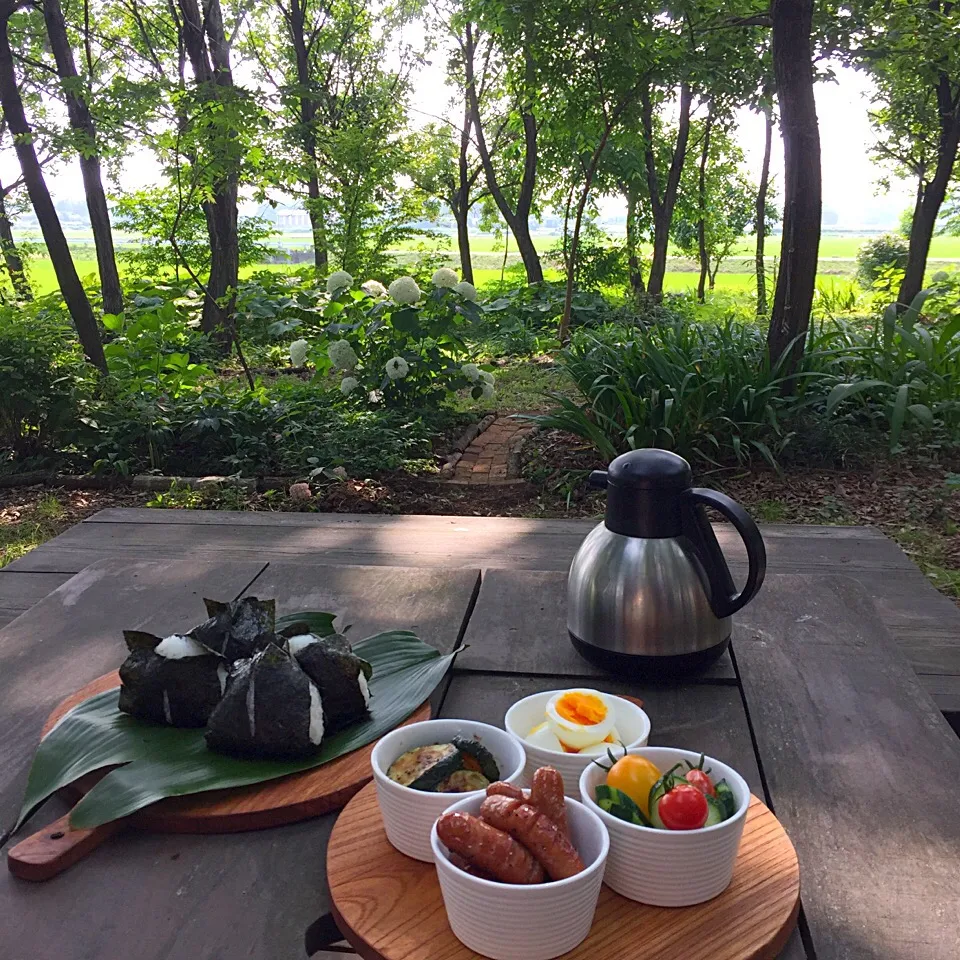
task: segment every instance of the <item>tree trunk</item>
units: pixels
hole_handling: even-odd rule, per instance
[[[12,230],[12,224],[7,211],[5,202],[6,194],[0,184],[0,251],[3,257],[5,268],[10,278],[15,298],[26,301],[32,300],[32,291],[24,267],[23,261],[17,249]]]
[[[8,29],[8,21],[15,8],[9,1],[0,8],[0,105],[13,138],[24,181],[44,238],[62,295],[75,325],[81,345],[88,360],[106,373],[107,368],[96,320],[77,273],[33,144],[33,135],[27,121],[17,82]]]
[[[630,289],[635,303],[646,293],[639,254],[639,244],[637,218],[638,197],[635,189],[627,188],[625,192],[627,197],[626,243]]]
[[[317,111],[317,101],[307,94],[311,83],[309,58],[305,26],[306,13],[304,0],[292,0],[288,9],[280,1],[276,5],[287,27],[288,34],[293,48],[299,92],[297,96],[301,144],[308,168],[307,179],[308,201],[307,208],[313,236],[315,270],[318,275],[327,272],[329,260],[320,194],[316,137],[314,123]]]
[[[316,274],[321,275],[326,274],[329,263],[329,253],[327,244],[324,215],[320,198],[319,181],[317,175],[313,175],[308,178],[308,195],[307,210],[311,226],[314,251],[314,268]]]
[[[453,211],[457,228],[457,237],[462,279],[472,284],[474,280],[467,216],[467,212],[458,205]]]
[[[814,0],[772,0],[772,44],[784,150],[784,212],[781,260],[768,336],[768,352],[771,363],[775,363],[792,343],[790,357],[783,370],[788,374],[795,372],[802,356],[815,288],[821,221],[821,191],[820,140],[815,100],[810,35]]]
[[[908,307],[922,288],[929,248],[941,207],[945,198],[954,167],[957,162],[960,141],[960,92],[954,100],[949,78],[941,73],[937,89],[937,98],[940,127],[937,152],[937,163],[933,177],[923,191],[915,211],[910,233],[907,265],[897,298],[900,309]]]
[[[499,183],[483,129],[474,69],[475,43],[472,24],[467,23],[465,27],[464,66],[467,96],[476,136],[477,147],[489,191],[516,241],[526,271],[528,284],[543,283],[543,272],[541,262],[532,240],[529,221],[535,189],[538,157],[537,126],[532,110],[532,96],[535,65],[529,49],[525,54],[525,68],[527,87],[520,108],[524,137],[524,160],[522,176],[515,209],[510,204]]]
[[[213,186],[213,199],[203,204],[211,251],[211,265],[201,319],[201,329],[215,338],[226,348],[232,337],[228,327],[232,320],[239,269],[239,248],[237,232],[237,203],[239,171],[232,165]],[[204,0],[202,18],[197,0],[178,0],[183,22],[183,37],[197,86],[233,87],[228,44],[226,40],[219,0]],[[216,100],[215,90],[208,94]]]
[[[755,260],[757,295],[756,311],[758,316],[766,315],[767,311],[766,276],[764,255],[766,226],[766,202],[769,183],[769,171],[771,156],[773,121],[772,107],[767,104],[764,108],[765,130],[764,152],[757,194],[755,212],[756,247]]]
[[[713,119],[712,108],[709,108],[705,122],[704,131],[698,175],[698,221],[697,225],[699,265],[700,271],[697,292],[697,298],[700,303],[705,303],[705,287],[709,272],[709,258],[706,240],[706,170],[709,157],[710,136]],[[710,289],[714,286],[711,280]]]
[[[690,112],[693,93],[685,82],[680,88],[678,131],[666,183],[661,195],[658,173],[656,167],[656,151],[653,138],[652,107],[647,90],[642,96],[641,117],[644,129],[645,145],[645,160],[654,226],[654,247],[647,287],[648,295],[659,299],[662,295],[668,249],[670,229],[689,137]]]
[[[100,159],[94,122],[88,106],[80,90],[82,84],[75,65],[59,0],[43,0],[43,14],[50,43],[64,91],[70,125],[79,136],[82,144],[78,156],[96,252],[104,312],[117,315],[123,311],[123,297],[114,248],[110,218],[101,173]]]

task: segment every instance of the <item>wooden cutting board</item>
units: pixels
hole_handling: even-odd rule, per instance
[[[622,960],[661,960],[665,957],[682,957],[686,960],[772,960],[781,952],[795,927],[799,910],[800,878],[794,847],[774,814],[758,799],[752,796],[732,882],[723,894],[705,903],[685,908],[661,908],[638,904],[602,887],[591,933],[579,947],[563,956],[572,960],[596,960],[605,956]],[[374,960],[483,960],[457,940],[449,927],[434,866],[405,857],[388,843],[383,827],[373,784],[360,791],[340,814],[328,844],[327,869],[333,914],[342,933],[362,957]]]
[[[226,833],[269,828],[314,817],[340,809],[372,779],[370,758],[375,742],[321,766],[264,783],[162,800],[126,818],[87,830],[72,830],[68,814],[8,850],[8,869],[22,879],[40,881],[51,878],[73,864],[118,831],[129,827],[167,833]],[[43,737],[68,712],[89,697],[120,686],[119,674],[115,671],[93,681],[62,702],[51,714],[43,727]],[[65,788],[64,792],[75,803],[109,771],[93,772]],[[424,703],[405,723],[430,719],[430,703]]]

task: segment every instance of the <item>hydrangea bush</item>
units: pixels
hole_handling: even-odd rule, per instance
[[[358,402],[399,406],[419,406],[438,403],[458,390],[469,389],[474,399],[488,401],[494,397],[494,376],[470,360],[464,335],[484,316],[478,303],[475,286],[460,280],[454,270],[444,267],[434,272],[429,290],[423,290],[412,276],[397,277],[388,287],[371,278],[354,290],[352,276],[340,270],[330,276],[326,282],[330,299],[322,314],[330,320],[321,334],[306,345],[302,339],[290,344],[291,361],[307,350],[320,376],[338,376],[340,393]]]

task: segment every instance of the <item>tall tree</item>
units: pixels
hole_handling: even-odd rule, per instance
[[[755,254],[756,290],[756,311],[758,316],[764,316],[767,312],[766,271],[765,266],[765,241],[768,231],[766,217],[767,201],[770,179],[770,165],[772,148],[773,118],[772,104],[766,103],[762,107],[764,119],[764,148],[759,182],[756,195],[754,220],[756,240]]]
[[[496,25],[498,42],[503,63],[503,94],[507,109],[516,116],[521,132],[516,140],[515,158],[504,151],[512,164],[521,171],[517,189],[511,189],[510,182],[495,165],[491,139],[488,135],[488,124],[492,122],[499,127],[503,119],[492,119],[482,111],[477,66],[478,43],[482,28],[469,19],[464,20],[460,48],[464,70],[466,93],[473,120],[477,147],[489,191],[516,240],[529,284],[543,282],[542,265],[532,238],[530,222],[537,184],[537,171],[539,156],[537,106],[542,92],[536,59],[537,27],[535,4],[529,1],[517,8],[486,3],[479,6]]]
[[[35,147],[33,134],[26,116],[19,89],[10,38],[11,20],[25,0],[0,0],[0,105],[13,138],[24,181],[40,226],[61,291],[76,328],[81,345],[88,360],[105,372],[107,368],[96,320],[72,259],[68,245],[47,186]]]
[[[910,230],[908,261],[898,295],[900,307],[909,305],[922,287],[930,243],[960,155],[960,4],[951,1],[918,3],[905,0],[892,0],[883,4],[867,4],[860,62],[870,73],[876,85],[874,121],[882,133],[875,151],[892,161],[898,172],[914,176],[917,186],[915,207]]]
[[[815,289],[821,222],[822,191],[819,129],[814,96],[814,77],[811,38],[813,0],[772,0],[772,48],[784,150],[784,210],[781,258],[768,337],[768,350],[771,361],[777,361],[790,346],[791,351],[786,370],[793,373],[802,355]]]
[[[118,315],[123,309],[123,297],[116,260],[109,212],[101,174],[100,150],[95,124],[84,92],[87,84],[78,74],[63,14],[59,0],[41,0],[48,38],[62,86],[70,123],[75,134],[77,150],[98,265],[104,311]]]
[[[226,125],[220,119],[239,95],[234,84],[230,60],[230,50],[219,0],[203,0],[202,14],[197,0],[177,0],[182,28],[182,38],[193,71],[196,94],[201,114],[215,119],[203,123],[202,129],[209,138],[211,151],[217,156],[207,164],[211,174],[209,197],[202,202],[211,248],[211,262],[201,321],[202,329],[228,344],[230,337],[226,327],[233,315],[239,268],[239,253],[237,227],[240,160],[231,144],[238,137],[228,114]]]
[[[448,207],[455,221],[462,277],[470,283],[474,281],[468,219],[472,206],[490,194],[485,190],[477,189],[477,182],[482,179],[482,168],[470,149],[471,142],[472,114],[466,110],[460,128],[441,124],[429,124],[413,138],[410,162],[407,172],[416,185],[428,196],[436,198]]]

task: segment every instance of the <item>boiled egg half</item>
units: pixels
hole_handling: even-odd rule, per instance
[[[580,751],[604,741],[614,728],[615,708],[610,698],[596,690],[588,689],[570,689],[557,694],[548,701],[546,708],[546,720],[548,728],[563,746]]]

